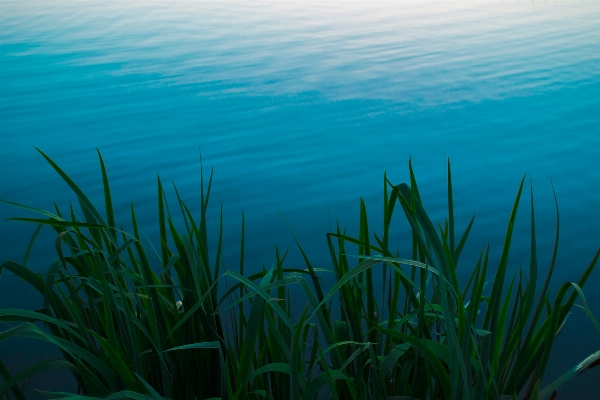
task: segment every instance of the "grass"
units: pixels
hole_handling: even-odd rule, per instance
[[[577,282],[565,282],[554,296],[548,290],[555,266],[558,243],[558,206],[555,243],[548,274],[539,286],[533,194],[530,194],[531,223],[529,268],[507,277],[514,224],[524,189],[524,178],[520,183],[510,216],[499,264],[490,266],[488,247],[482,250],[478,259],[467,262],[473,268],[466,285],[461,288],[456,270],[474,220],[462,234],[455,231],[451,171],[448,163],[448,215],[445,221],[434,225],[423,207],[411,164],[409,183],[396,185],[383,178],[383,232],[373,234],[369,229],[366,205],[361,199],[359,235],[351,238],[340,226],[325,236],[331,253],[332,270],[315,269],[298,243],[305,264],[288,267],[285,263],[287,252],[275,251],[273,266],[251,275],[244,273],[244,221],[240,244],[222,243],[222,214],[217,235],[209,235],[206,219],[212,178],[205,184],[202,177],[199,219],[177,195],[176,204],[184,224],[176,228],[159,178],[157,185],[159,240],[156,252],[141,242],[135,209],[131,206],[132,233],[125,232],[115,221],[108,176],[100,152],[99,157],[105,199],[102,213],[56,163],[39,151],[77,196],[83,219],[78,219],[75,209],[46,211],[10,202],[4,202],[39,214],[41,218],[14,218],[40,226],[27,248],[28,255],[40,228],[47,224],[55,230],[57,258],[43,276],[10,259],[1,264],[0,271],[18,276],[43,296],[43,306],[39,310],[0,309],[5,329],[0,334],[0,342],[17,336],[45,341],[60,348],[64,359],[42,361],[13,374],[0,359],[0,397],[25,399],[20,384],[37,375],[59,367],[72,370],[82,394],[46,393],[50,398],[87,399],[313,399],[317,398],[346,399],[543,399],[555,396],[555,389],[586,369],[598,365],[600,351],[594,353],[546,387],[540,387],[556,337],[573,307],[581,307],[600,329],[595,318],[588,310],[582,290],[599,257],[600,248]],[[411,228],[412,254],[401,259],[390,243],[393,211],[402,212]],[[239,271],[223,269],[224,246],[230,254],[232,245],[240,250]],[[304,292],[306,308],[291,301],[290,290]],[[332,271],[336,280],[328,291],[321,275]],[[374,273],[382,273],[383,287],[375,287]]]

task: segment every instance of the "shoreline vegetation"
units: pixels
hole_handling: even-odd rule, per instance
[[[54,228],[57,257],[43,276],[12,260],[0,264],[0,273],[17,275],[43,296],[43,306],[37,310],[0,309],[0,341],[18,337],[41,340],[60,348],[64,359],[41,361],[18,372],[10,371],[0,358],[0,399],[25,399],[21,384],[32,377],[57,368],[71,369],[81,394],[41,392],[53,399],[291,399],[295,400],[424,399],[553,399],[561,385],[585,370],[600,365],[600,350],[590,355],[547,386],[540,387],[556,337],[573,309],[581,308],[600,330],[599,322],[588,309],[582,289],[600,257],[600,248],[577,281],[563,283],[555,294],[548,291],[558,252],[558,205],[554,249],[546,277],[538,275],[533,194],[530,190],[530,259],[521,261],[528,267],[507,276],[514,222],[523,197],[525,177],[521,180],[509,218],[499,263],[491,265],[488,245],[475,260],[461,260],[461,267],[471,271],[466,285],[460,286],[456,268],[475,218],[470,221],[464,233],[455,231],[451,170],[448,162],[448,214],[444,222],[431,221],[423,206],[412,167],[409,161],[410,182],[395,185],[383,176],[383,231],[370,232],[366,207],[361,198],[358,236],[350,237],[340,225],[325,236],[331,253],[331,270],[314,268],[297,240],[304,264],[286,265],[287,252],[275,251],[273,266],[251,275],[244,272],[244,222],[242,217],[241,243],[222,243],[223,214],[217,234],[209,235],[206,218],[213,173],[205,185],[201,170],[201,210],[190,210],[177,193],[170,208],[159,177],[157,191],[160,242],[152,249],[142,244],[135,209],[131,206],[132,232],[124,232],[115,220],[107,171],[98,151],[104,194],[102,213],[58,165],[38,150],[77,196],[82,220],[74,209],[46,211],[2,200],[6,203],[38,214],[39,218],[13,218],[39,225],[27,248],[25,261],[42,226]],[[401,259],[390,240],[393,212],[402,213],[411,228],[411,257]],[[239,270],[223,269],[224,247],[229,253],[240,248]],[[171,214],[173,210],[181,214],[183,225],[176,227]],[[292,302],[291,289],[304,295],[301,302]],[[324,285],[324,277],[334,275],[333,286]],[[374,285],[374,273],[382,277],[382,287]]]

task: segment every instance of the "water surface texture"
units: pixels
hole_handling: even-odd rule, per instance
[[[226,264],[235,269],[239,250],[241,212],[245,210],[247,231],[246,258],[255,267],[273,263],[274,245],[291,248],[289,263],[303,266],[283,219],[282,214],[316,266],[329,268],[325,234],[336,219],[351,232],[357,227],[359,197],[365,197],[373,231],[379,229],[383,171],[396,184],[406,180],[408,159],[412,160],[427,210],[438,220],[445,215],[447,157],[452,163],[458,229],[463,230],[472,214],[477,214],[473,234],[462,259],[465,277],[482,247],[490,242],[492,259],[498,260],[510,210],[521,178],[526,174],[534,186],[541,272],[545,272],[551,255],[555,221],[552,181],[560,209],[561,238],[554,283],[577,279],[600,244],[600,3],[596,2],[345,2],[131,2],[0,2],[0,198],[52,210],[54,200],[64,211],[75,197],[32,146],[45,151],[100,205],[101,183],[96,148],[102,152],[112,186],[118,222],[127,227],[132,201],[145,234],[156,244],[156,173],[167,185],[174,180],[185,201],[194,206],[199,198],[199,154],[206,170],[214,166],[215,180],[211,199],[215,216],[223,203]],[[582,313],[572,315],[560,337],[546,378],[551,381],[600,346],[600,335]],[[0,208],[0,259],[21,260],[34,226],[4,219],[33,214],[2,204]],[[5,272],[0,278],[0,307],[41,307],[38,296]],[[526,195],[519,213],[510,272],[528,264],[529,213]],[[0,356],[17,370],[38,358],[45,347],[16,341],[0,345]],[[31,269],[44,273],[55,257],[50,229],[42,232],[28,262]],[[565,387],[558,398],[593,398],[600,371],[591,370]],[[585,290],[591,310],[600,315],[600,271],[596,271]],[[66,374],[32,381],[30,385],[57,391],[72,382]],[[398,217],[397,248],[406,250],[406,223]]]

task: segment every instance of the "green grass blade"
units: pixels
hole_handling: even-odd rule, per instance
[[[551,394],[561,386],[573,378],[577,375],[583,372],[593,364],[599,360],[600,360],[600,350],[587,357],[558,378],[540,391],[539,396],[540,399],[544,399]]]
[[[552,256],[546,277],[540,293],[540,296],[532,317],[529,327],[525,336],[524,343],[529,344],[534,334],[534,333],[545,302],[545,298],[555,266],[558,248],[559,236],[560,218],[556,194],[553,187],[553,192],[555,204],[556,220],[555,236]]]
[[[24,323],[13,328],[0,332],[0,342],[8,338],[14,336],[34,338],[43,340],[56,345],[63,350],[75,357],[78,357],[90,364],[98,373],[112,385],[116,382],[116,377],[110,368],[103,362],[87,350],[70,342],[70,341],[54,336],[43,331],[36,326],[30,323]]]
[[[84,212],[87,212],[96,220],[92,223],[97,223],[102,225],[106,225],[106,224],[101,216],[89,199],[83,192],[67,174],[53,161],[44,153],[37,148],[36,149],[46,160],[61,177],[65,182],[77,196]]]
[[[239,366],[237,372],[237,390],[235,395],[235,399],[244,399],[248,388],[246,383],[251,373],[253,356],[259,329],[261,329],[263,324],[263,308],[265,301],[262,297],[256,296],[249,315],[247,328],[245,334],[244,340],[241,351]]]
[[[448,190],[447,188],[448,196],[448,214],[449,236],[449,243],[451,254],[453,259],[456,260],[455,234],[454,208],[451,171],[450,161],[448,157],[447,164],[447,182]]]
[[[323,353],[320,350],[320,355],[321,363],[323,370],[323,375],[325,376],[328,387],[330,388],[329,393],[332,398],[332,400],[339,400],[339,397],[335,386],[333,377],[330,371]]]
[[[35,223],[43,225],[48,225],[58,227],[73,227],[96,228],[103,228],[106,226],[100,224],[92,223],[88,223],[72,221],[57,220],[52,218],[47,220],[46,219],[26,218],[9,218],[6,220],[10,220],[26,222]]]
[[[42,321],[46,323],[53,324],[62,329],[67,331],[83,342],[84,338],[74,329],[75,325],[72,323],[60,320],[50,316],[34,311],[19,309],[0,309],[0,321],[25,321],[29,322]]]
[[[54,219],[58,221],[64,221],[64,219],[58,215],[49,212],[38,208],[32,207],[25,205],[0,199],[0,202],[16,207],[20,208],[36,213],[44,215],[47,217]]]
[[[123,354],[117,350],[117,345],[113,346],[109,341],[105,339],[95,332],[91,332],[98,342],[109,358],[112,366],[115,370],[119,378],[124,384],[126,389],[131,390],[136,390],[138,387],[136,381],[129,368],[123,359]]]
[[[23,260],[23,266],[25,267],[27,266],[27,262],[34,244],[39,234],[44,226],[44,224],[39,224],[38,226],[32,235],[27,245]]]
[[[285,223],[287,228],[298,247],[301,253],[307,267],[308,268],[315,292],[320,303],[324,304],[324,294],[315,271],[305,252],[296,238],[293,234],[283,215],[280,210],[280,214]],[[329,330],[332,330],[330,315],[329,310],[325,307],[321,308],[321,305],[318,310],[324,314],[324,320],[327,325]]]
[[[467,239],[472,227],[474,222],[475,216],[473,216],[470,221],[461,238],[455,250],[454,257],[455,265],[459,264],[458,263],[459,258],[466,243]]]
[[[159,232],[161,255],[161,259],[163,268],[166,267],[168,260],[169,256],[168,251],[168,241],[166,224],[164,208],[165,210],[164,192],[162,184],[159,176],[157,176],[157,186],[158,212]]]
[[[327,369],[327,372],[323,372],[316,377],[308,384],[303,396],[303,400],[313,400],[318,393],[321,388],[326,385],[333,385],[334,380],[343,380],[352,381],[352,379],[338,370],[331,370]]]
[[[13,377],[12,375],[0,357],[0,374],[5,382],[10,381]],[[17,400],[28,400],[19,386],[15,384],[10,389],[14,395]],[[0,396],[4,396],[4,393],[0,392]],[[9,395],[6,395],[7,400]]]
[[[49,360],[38,362],[31,366],[27,367],[13,376],[10,380],[5,380],[0,386],[0,396],[2,396],[13,386],[21,382],[48,371],[55,369],[66,369],[77,370],[77,367],[71,363],[64,360]]]
[[[509,220],[508,226],[501,257],[494,281],[490,299],[490,304],[485,315],[483,327],[488,330],[495,331],[495,329],[489,329],[495,325],[494,321],[497,320],[504,281],[505,274],[508,263],[508,259],[512,238],[513,231],[525,177],[523,177],[521,181]]]
[[[105,204],[107,223],[110,228],[109,233],[111,236],[115,245],[117,244],[116,225],[113,207],[112,198],[110,190],[109,182],[105,166],[103,159],[99,150],[97,149],[99,159],[101,168],[102,177],[103,185],[103,189]]]

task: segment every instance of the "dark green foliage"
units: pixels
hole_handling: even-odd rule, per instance
[[[49,393],[51,398],[209,399],[313,399],[326,396],[335,399],[508,399],[518,395],[528,399],[546,399],[555,389],[585,369],[597,365],[600,352],[596,352],[547,387],[539,389],[556,336],[579,296],[589,316],[582,290],[600,255],[600,249],[577,283],[563,283],[554,299],[547,290],[556,261],[558,237],[558,209],[555,246],[549,271],[541,290],[537,290],[537,261],[533,197],[531,193],[530,269],[514,274],[505,288],[513,230],[524,184],[522,179],[511,214],[499,265],[489,266],[489,249],[484,249],[477,260],[470,260],[473,269],[465,288],[460,287],[456,269],[473,223],[473,218],[462,235],[456,234],[450,168],[448,164],[448,219],[435,225],[423,207],[411,164],[409,184],[394,185],[384,177],[383,234],[370,233],[365,202],[361,199],[358,237],[351,237],[339,226],[326,236],[334,271],[315,269],[298,243],[305,265],[284,268],[287,253],[276,251],[273,266],[253,275],[244,274],[244,236],[246,230],[243,215],[239,272],[224,269],[222,238],[222,214],[212,257],[206,218],[213,174],[206,186],[202,180],[199,221],[177,194],[177,207],[184,221],[182,229],[174,225],[162,184],[158,178],[158,220],[160,239],[157,251],[150,251],[141,241],[135,211],[131,207],[132,235],[117,228],[106,169],[99,153],[104,193],[104,217],[65,172],[40,151],[76,195],[85,221],[77,220],[72,207],[65,218],[57,207],[54,213],[5,202],[41,214],[42,218],[17,218],[23,221],[51,226],[56,232],[57,260],[50,264],[46,278],[27,269],[26,262],[39,228],[28,246],[23,264],[6,260],[0,268],[19,276],[44,296],[43,307],[36,311],[0,309],[0,320],[22,322],[0,332],[0,341],[16,336],[42,340],[59,347],[65,359],[42,361],[13,375],[0,359],[0,396],[25,398],[17,384],[55,367],[72,369],[83,396]],[[393,213],[399,207],[411,227],[411,257],[401,259],[389,242]],[[289,299],[290,285],[299,285],[308,303],[301,312]],[[323,290],[321,273],[333,272],[333,285],[329,291]],[[496,271],[489,294],[484,289],[488,270]],[[381,270],[382,288],[376,288],[373,281]]]

